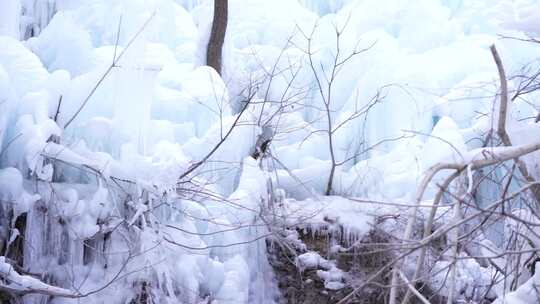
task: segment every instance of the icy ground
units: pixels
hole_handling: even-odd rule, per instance
[[[128,303],[147,289],[156,303],[275,303],[280,295],[267,259],[265,237],[273,234],[267,220],[315,228],[329,218],[337,220],[355,240],[368,232],[374,217],[395,207],[351,203],[343,197],[360,197],[371,200],[405,202],[411,199],[423,171],[440,160],[459,159],[466,151],[483,146],[479,139],[492,126],[497,75],[488,47],[495,42],[509,72],[517,72],[526,64],[537,64],[540,46],[500,37],[540,37],[540,6],[537,0],[327,0],[230,0],[228,27],[224,50],[223,78],[203,63],[212,19],[212,1],[198,0],[0,0],[0,198],[3,214],[26,215],[23,267],[27,273],[48,274],[41,278],[55,286],[89,296],[76,299],[56,297],[52,303]],[[359,49],[366,50],[350,59],[336,77],[330,108],[332,123],[342,126],[334,131],[335,158],[339,160],[331,197],[323,197],[327,184],[331,158],[321,104],[330,94],[319,94],[315,82],[332,68],[338,45],[342,58]],[[508,128],[517,145],[540,135],[540,127],[531,123],[540,108],[540,97],[537,92],[526,101],[512,102]],[[303,264],[326,263],[322,275],[331,288],[341,287],[331,276],[340,276],[339,269],[319,256],[299,256]],[[251,156],[258,138],[269,128],[274,132],[269,156],[255,161]],[[3,243],[15,248],[15,220],[1,223]],[[207,162],[187,178],[178,179],[223,139],[227,138]],[[484,274],[462,272],[462,282],[484,279]],[[42,303],[43,296],[24,296],[25,303]],[[16,273],[31,285],[13,287],[23,289],[41,284]],[[534,303],[516,293],[514,303]],[[241,113],[248,96],[254,102]],[[271,213],[283,221],[264,215],[276,208],[281,210]],[[306,49],[315,50],[310,64]],[[0,271],[11,270],[4,259]],[[335,28],[343,28],[338,41]]]

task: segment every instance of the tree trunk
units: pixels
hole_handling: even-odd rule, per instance
[[[228,0],[214,0],[214,13],[212,26],[211,33],[207,49],[207,53],[206,57],[207,65],[213,68],[221,75],[222,57],[222,49],[226,32],[228,15]]]

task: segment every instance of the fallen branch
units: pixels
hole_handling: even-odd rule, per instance
[[[1,256],[0,259],[0,275],[1,279],[0,285],[0,289],[9,293],[18,295],[37,294],[68,298],[78,298],[83,296],[80,293],[47,284],[33,277],[26,275],[20,275],[10,264],[5,261],[5,257]]]

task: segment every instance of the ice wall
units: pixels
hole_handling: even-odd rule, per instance
[[[538,54],[538,46],[523,48],[514,41],[497,39],[500,32],[521,35],[534,33],[527,18],[534,12],[533,1],[501,1],[492,6],[483,1],[349,1],[231,0],[224,61],[227,74],[222,77],[200,62],[211,19],[211,1],[135,0],[61,1],[24,0],[0,2],[0,36],[0,50],[0,121],[2,204],[27,217],[24,267],[31,271],[46,272],[49,283],[90,292],[117,273],[132,273],[108,288],[80,301],[87,304],[106,297],[121,304],[141,296],[143,289],[152,286],[156,302],[187,303],[212,299],[220,303],[272,303],[278,295],[266,257],[264,237],[270,232],[262,219],[274,194],[268,184],[301,201],[324,193],[330,166],[328,121],[337,129],[331,130],[338,166],[335,177],[334,194],[408,201],[424,169],[439,161],[459,158],[459,154],[479,145],[477,139],[490,127],[496,76],[488,46],[496,41],[511,72]],[[526,138],[527,118],[537,113],[538,102],[513,104],[511,123],[516,138]],[[341,67],[330,92],[320,92],[316,82],[329,80],[334,64],[359,49],[366,49]],[[259,162],[249,157],[266,131],[272,139],[268,149],[272,156]],[[184,180],[177,179],[204,158],[206,162]],[[89,95],[87,102],[68,127],[66,125]],[[345,201],[338,201],[343,214],[350,212]],[[22,180],[13,187],[4,187],[9,179]],[[330,94],[332,98],[326,115],[324,101]],[[336,30],[344,26],[338,48]],[[28,297],[28,303],[38,303],[40,297]],[[249,96],[250,106],[238,117]],[[79,300],[57,300],[61,303],[75,303]],[[427,197],[437,188],[429,186]],[[17,39],[37,36],[22,42]],[[345,217],[349,226],[354,219]]]
[[[10,36],[18,40],[20,36],[20,25],[21,12],[22,8],[19,0],[15,0],[11,1],[3,1],[0,5],[0,35]]]

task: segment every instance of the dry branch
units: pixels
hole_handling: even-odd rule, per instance
[[[471,151],[460,162],[448,163],[439,163],[427,170],[417,190],[415,201],[416,206],[411,209],[409,214],[406,228],[404,233],[402,246],[406,246],[406,244],[411,238],[414,225],[415,225],[418,212],[424,194],[429,184],[438,172],[446,169],[450,169],[456,172],[462,172],[468,167],[472,170],[477,170],[487,166],[518,158],[521,156],[540,150],[540,142],[520,146],[483,148]],[[391,284],[392,286],[390,293],[390,304],[395,304],[397,299],[399,275],[400,267],[395,267],[393,271]],[[431,234],[431,238],[424,238],[424,240],[431,239],[439,233],[435,232]],[[408,300],[408,294],[404,299]],[[537,184],[532,185],[537,186]]]
[[[502,142],[505,146],[512,146],[510,138],[506,130],[506,125],[508,102],[508,87],[506,73],[501,58],[494,44],[490,48],[490,49],[498,71],[501,90],[498,122],[497,127],[497,133]],[[513,159],[516,163],[520,172],[528,183],[534,183],[535,180],[529,173],[525,163],[517,158]],[[538,206],[540,203],[540,186],[536,185],[531,188],[531,191]]]

